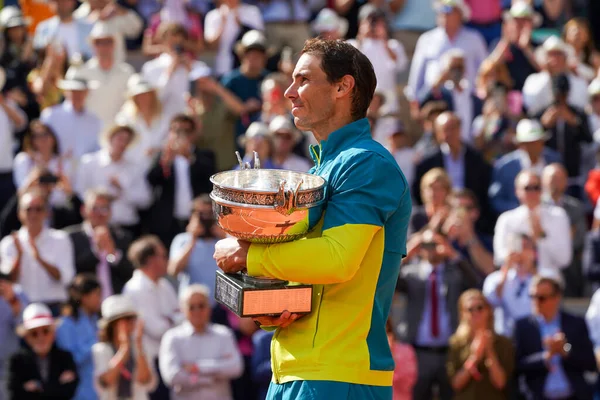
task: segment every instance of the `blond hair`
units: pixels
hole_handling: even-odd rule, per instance
[[[483,304],[485,308],[489,311],[489,317],[487,323],[487,328],[494,333],[494,315],[492,306],[482,292],[478,289],[469,289],[461,294],[458,301],[458,310],[460,318],[459,325],[453,337],[456,340],[463,343],[467,343],[472,337],[472,331],[470,326],[465,317],[466,313],[465,306],[466,303],[473,298],[479,299]]]
[[[425,190],[434,183],[438,182],[442,183],[445,189],[450,193],[452,188],[452,186],[450,178],[444,169],[439,167],[428,170],[423,176],[420,183],[420,190],[421,196],[423,199]]]

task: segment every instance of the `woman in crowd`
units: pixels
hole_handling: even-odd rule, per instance
[[[306,158],[293,153],[294,148],[298,143],[302,141],[303,137],[302,133],[296,128],[289,117],[283,116],[278,116],[273,119],[269,125],[269,132],[271,136],[273,145],[273,162],[282,169],[303,172],[308,172],[312,165]]]
[[[21,190],[29,186],[33,179],[37,178],[36,170],[46,170],[52,173],[56,178],[65,177],[70,181],[72,173],[71,162],[67,159],[63,159],[60,155],[58,140],[55,133],[50,127],[37,120],[31,122],[30,126],[25,135],[23,141],[23,151],[18,154],[15,158],[13,169],[13,176],[16,187]],[[57,187],[52,193],[49,200],[51,205],[55,206],[67,203],[67,197],[64,191]]]
[[[27,32],[27,22],[19,9],[15,7],[8,6],[3,8],[0,14],[0,29],[2,30],[3,42],[3,50],[0,59],[0,65],[7,67],[17,64],[21,64],[25,67],[31,69],[35,63],[35,54],[33,50],[32,42]]]
[[[142,344],[143,326],[137,319],[137,314],[134,304],[126,297],[122,295],[114,295],[107,298],[102,304],[102,318],[99,322],[99,342],[92,347],[94,366],[94,383],[100,400],[118,400],[122,399],[141,400],[149,400],[148,394],[154,390],[157,380],[150,361],[147,357]]]
[[[99,318],[101,302],[101,289],[98,280],[92,274],[83,274],[75,277],[69,289],[69,300],[62,312],[63,318],[56,335],[58,346],[71,353],[77,366],[77,370],[80,380],[74,400],[97,400],[93,382],[93,368],[92,347],[97,341],[97,325]]]
[[[238,141],[239,145],[245,149],[244,152],[243,163],[254,167],[254,152],[257,152],[261,168],[271,169],[275,169],[279,168],[272,162],[273,148],[273,143],[270,135],[268,126],[261,122],[252,122],[247,130],[245,134],[239,137]],[[234,169],[239,169],[241,165],[237,165]]]
[[[413,388],[417,380],[418,373],[416,355],[412,346],[397,341],[395,337],[392,320],[389,317],[386,326],[386,332],[391,351],[394,359],[395,365],[393,381],[393,400],[411,400],[412,396]]]
[[[460,315],[460,322],[456,332],[450,339],[450,346],[448,354],[447,369],[449,378],[455,394],[453,398],[457,400],[468,399],[505,400],[509,399],[509,383],[513,372],[515,359],[514,349],[511,339],[495,334],[493,320],[493,310],[481,291],[474,289],[469,289],[460,296],[458,304]]]
[[[201,17],[190,9],[190,3],[185,0],[165,0],[162,10],[151,18],[149,26],[144,33],[142,48],[144,54],[151,57],[158,56],[166,50],[163,44],[166,29],[171,29],[174,24],[179,25],[183,30],[182,34],[186,37],[183,46],[186,51],[195,59],[203,50],[204,44]]]
[[[600,66],[600,55],[595,48],[588,23],[583,18],[573,18],[566,23],[563,30],[563,39],[567,44],[571,46],[574,51],[575,73],[589,82],[596,77],[598,69]]]
[[[33,92],[37,98],[41,110],[60,103],[62,96],[62,91],[58,86],[58,82],[63,79],[69,65],[66,51],[64,47],[51,44],[46,49],[37,51],[37,65],[28,75],[27,79]]]
[[[423,206],[419,207],[415,207],[411,220],[410,228],[413,232],[417,232],[427,226],[435,230],[440,229],[449,212],[447,201],[452,189],[452,185],[449,177],[443,168],[433,168],[423,175],[420,184],[421,196],[423,200]]]

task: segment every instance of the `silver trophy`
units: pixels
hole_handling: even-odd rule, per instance
[[[214,204],[214,210],[217,224],[229,235],[249,242],[266,244],[281,243],[299,239],[307,235],[309,231],[308,217],[309,211],[321,205],[324,199],[325,180],[320,176],[286,170],[260,169],[260,160],[254,151],[254,168],[243,162],[238,152],[236,153],[241,169],[217,173],[210,178],[214,188],[210,195]],[[252,277],[243,272],[228,274],[218,270],[216,278],[215,299],[241,317],[254,317],[268,315],[278,315],[285,311],[300,314],[311,313],[312,286],[264,277]]]

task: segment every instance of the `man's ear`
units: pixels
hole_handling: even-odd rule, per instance
[[[341,80],[336,83],[336,98],[340,98],[351,95],[355,85],[355,79],[350,75],[346,75],[341,78]]]

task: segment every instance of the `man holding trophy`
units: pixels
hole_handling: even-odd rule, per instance
[[[312,39],[307,41],[294,71],[293,82],[285,94],[292,101],[295,124],[299,129],[312,132],[320,145],[310,147],[315,165],[309,173],[324,179],[324,190],[317,207],[310,208],[303,219],[285,233],[306,228],[305,238],[279,243],[275,240],[249,243],[242,234],[216,243],[214,256],[219,267],[230,276],[244,270],[246,275],[312,285],[311,309],[308,313],[290,313],[289,308],[275,316],[261,316],[254,319],[265,329],[276,329],[271,349],[273,377],[267,398],[271,400],[314,399],[391,399],[394,364],[387,340],[385,328],[402,258],[406,255],[406,238],[411,206],[408,184],[392,155],[372,138],[366,112],[377,84],[372,65],[362,53],[346,42]],[[287,215],[304,200],[302,186],[299,182],[296,190],[275,196],[280,212],[282,202],[288,204]],[[227,231],[227,220],[236,212],[234,207],[223,206],[231,203],[215,201],[218,222]],[[238,221],[249,221],[249,213]],[[258,209],[267,212],[265,205]],[[227,199],[241,198],[227,195]]]

